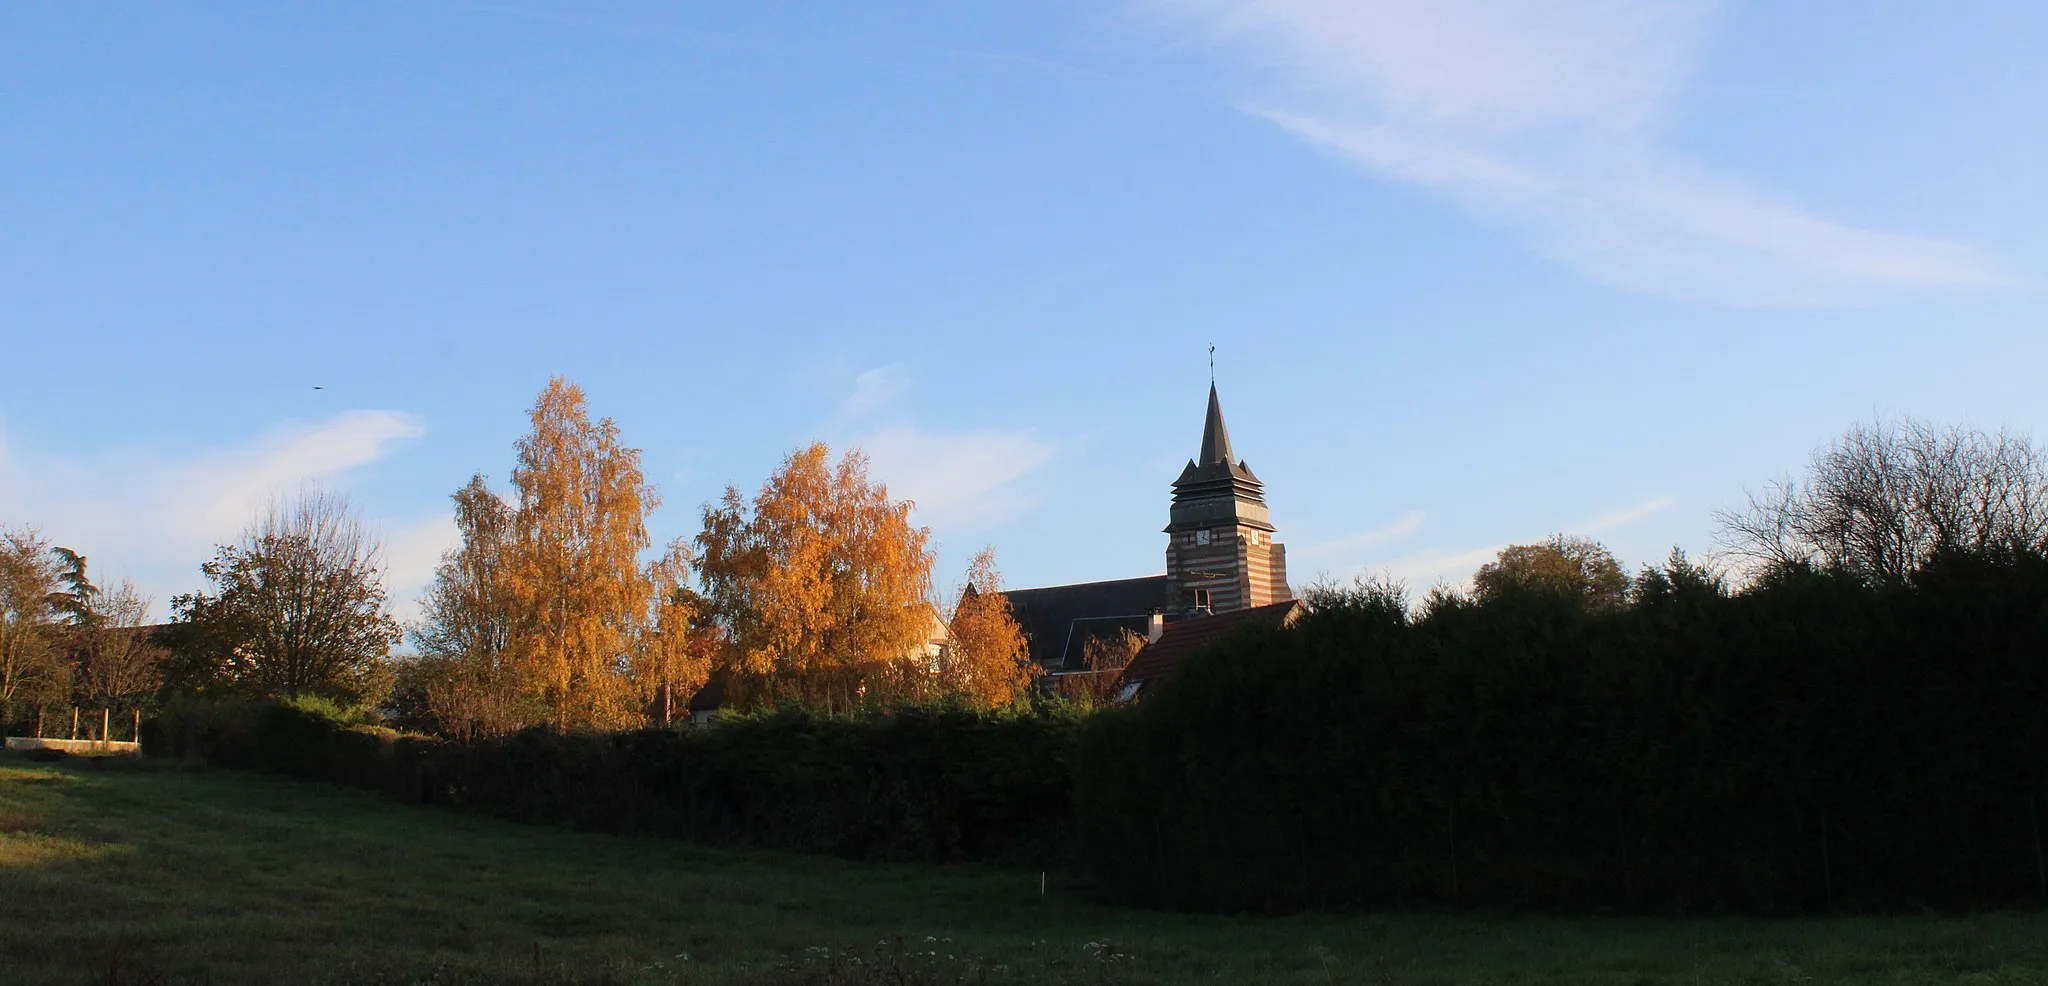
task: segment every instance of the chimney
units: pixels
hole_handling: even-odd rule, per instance
[[[1149,614],[1148,631],[1148,643],[1156,643],[1163,634],[1163,615],[1159,610],[1154,610]]]

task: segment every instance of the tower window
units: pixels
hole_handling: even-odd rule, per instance
[[[1198,588],[1193,590],[1194,600],[1194,604],[1196,609],[1206,610],[1211,608],[1211,592],[1207,589]]]

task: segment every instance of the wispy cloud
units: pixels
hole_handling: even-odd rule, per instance
[[[1359,534],[1291,549],[1290,554],[1295,557],[1317,557],[1353,553],[1384,544],[1398,541],[1420,530],[1427,516],[1425,511],[1415,510],[1390,523]]]
[[[839,411],[842,418],[853,419],[864,417],[893,402],[907,390],[910,378],[909,369],[903,363],[892,363],[867,370],[856,376],[853,392],[842,402]]]
[[[961,430],[933,430],[912,422],[902,399],[913,390],[910,368],[898,363],[873,368],[856,376],[851,393],[838,409],[838,421],[862,428],[848,440],[869,457],[871,475],[887,484],[893,497],[914,500],[918,521],[943,532],[986,528],[1016,518],[1036,506],[1037,500],[1022,481],[1050,461],[1058,449],[1054,443],[1028,430],[992,428]]]
[[[1344,577],[1381,575],[1402,581],[1414,589],[1441,583],[1464,587],[1478,567],[1492,560],[1511,543],[1529,543],[1541,540],[1553,532],[1533,533],[1518,539],[1472,547],[1449,548],[1437,546],[1411,551],[1382,562],[1353,565]],[[1663,495],[1626,507],[1619,508],[1562,528],[1562,533],[1591,536],[1621,528],[1670,508],[1678,502],[1675,497]],[[1351,554],[1355,559],[1364,548],[1395,542],[1419,532],[1426,516],[1418,510],[1389,525],[1355,538],[1313,546],[1300,554]]]
[[[1386,175],[1437,189],[1476,211],[1526,229],[1538,249],[1598,280],[1632,290],[1726,305],[1763,306],[1857,303],[1890,289],[1981,287],[2001,280],[1992,263],[1968,245],[1930,237],[1860,228],[1707,170],[1657,146],[1657,130],[1705,43],[1712,4],[1701,0],[1140,0],[1152,23],[1245,56],[1264,76],[1252,85],[1268,92],[1245,107],[1295,134]]]
[[[424,435],[424,424],[414,415],[388,411],[354,411],[316,422],[286,423],[250,440],[175,458],[153,449],[132,449],[77,456],[13,448],[0,439],[0,520],[39,525],[53,540],[84,552],[107,574],[128,574],[156,597],[160,616],[169,594],[191,588],[197,581],[197,565],[211,555],[214,544],[230,541],[273,497],[313,480],[332,480],[387,456],[396,446]],[[411,559],[412,546],[387,537],[387,556]]]
[[[1675,496],[1663,495],[1635,505],[1615,510],[1567,528],[1568,532],[1586,535],[1597,534],[1625,526],[1663,511],[1675,505],[1677,501]]]
[[[872,475],[885,481],[894,496],[915,501],[918,521],[940,529],[975,529],[989,527],[1015,518],[1035,507],[1038,501],[1020,482],[1052,459],[1057,446],[1026,431],[985,430],[939,433],[908,425],[893,425],[868,434],[857,442],[870,458]]]

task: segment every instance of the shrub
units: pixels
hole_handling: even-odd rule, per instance
[[[1330,600],[1292,627],[1240,634],[1193,658],[1141,706],[1095,717],[1080,744],[1075,797],[1088,865],[1113,895],[1134,902],[1192,909],[1261,910],[1439,904],[1515,907],[1786,910],[2004,906],[2048,899],[2038,817],[2048,803],[2048,558],[1997,552],[1936,558],[1905,584],[1879,584],[1805,567],[1784,568],[1740,596],[1675,571],[1623,611],[1591,612],[1528,594],[1485,603],[1439,599],[1416,616],[1369,600]]]
[[[793,711],[735,718],[708,729],[601,734],[534,727],[498,741],[460,744],[359,724],[346,712],[320,702],[294,701],[249,707],[197,706],[157,726],[161,736],[198,736],[188,747],[211,762],[321,779],[385,792],[400,799],[465,808],[515,820],[597,831],[669,836],[711,843],[834,854],[851,858],[1014,861],[1054,867],[1065,860],[1071,844],[1070,766],[1079,720],[1072,715],[912,710],[873,719],[833,719]],[[151,751],[179,755],[184,748],[158,741]]]

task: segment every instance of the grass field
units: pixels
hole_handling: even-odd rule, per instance
[[[0,755],[0,983],[478,982],[759,983],[1344,983],[1403,984],[2048,983],[2048,914],[1774,921],[1395,915],[1269,918],[1196,917],[1103,907],[1057,879],[1041,897],[1038,874],[965,867],[860,864],[551,830],[396,804],[325,785],[150,762],[40,764]]]

